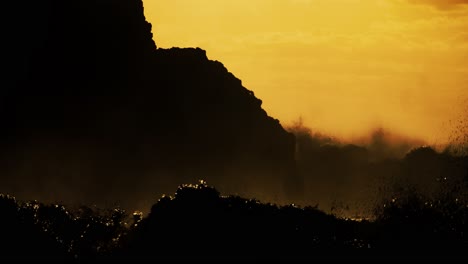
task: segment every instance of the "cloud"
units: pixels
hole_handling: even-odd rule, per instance
[[[463,5],[468,5],[468,0],[407,0],[411,3],[418,4],[424,4],[431,5],[439,9],[443,10],[447,10],[462,6]]]

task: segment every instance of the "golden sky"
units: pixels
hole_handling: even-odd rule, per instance
[[[210,59],[220,61],[263,101],[263,108],[272,116],[279,119],[283,125],[287,125],[301,116],[306,124],[314,129],[336,136],[348,138],[362,135],[377,126],[424,140],[431,144],[443,144],[450,136],[453,122],[468,115],[466,105],[468,93],[468,0],[144,0],[146,17],[153,25],[153,34],[158,47],[200,47],[206,50]]]

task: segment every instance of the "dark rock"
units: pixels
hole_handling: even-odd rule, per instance
[[[1,9],[7,10],[8,29],[5,37],[7,44],[4,75],[1,96],[0,117],[3,123],[1,133],[2,191],[26,198],[39,197],[45,201],[58,200],[102,203],[108,201],[138,205],[182,183],[204,178],[217,186],[221,192],[236,193],[265,200],[275,197],[281,201],[300,198],[291,195],[300,193],[301,180],[295,176],[294,136],[283,129],[278,120],[271,118],[261,107],[262,102],[219,62],[209,60],[202,49],[157,49],[152,39],[151,26],[144,18],[142,1],[136,0],[84,0],[67,1],[49,0],[45,1],[6,1]]]

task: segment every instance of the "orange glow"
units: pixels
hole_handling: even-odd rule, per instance
[[[453,133],[451,123],[467,115],[464,105],[468,96],[468,6],[459,1],[447,1],[415,0],[200,0],[144,0],[146,17],[153,25],[154,37],[158,47],[200,47],[206,50],[210,59],[220,61],[264,102],[263,106],[266,111],[286,125],[302,116],[306,125],[325,133],[348,139],[361,136],[377,126],[402,134],[422,139],[431,144],[440,144],[448,141]]]

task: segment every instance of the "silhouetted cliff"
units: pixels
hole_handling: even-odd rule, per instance
[[[261,107],[262,102],[219,62],[209,60],[202,49],[157,49],[152,39],[151,26],[144,18],[142,1],[138,0],[85,0],[63,1],[56,0],[32,1],[10,1],[1,4],[7,18],[5,61],[8,70],[3,71],[0,116],[2,120],[1,141],[1,190],[28,199],[38,197],[45,201],[56,200],[103,203],[107,201],[124,202],[133,205],[149,204],[155,195],[170,191],[179,184],[203,178],[218,186],[221,192],[234,193],[267,200],[277,198],[276,202],[300,198],[301,180],[295,176],[294,151],[294,136],[283,129],[278,120],[271,118]]]

